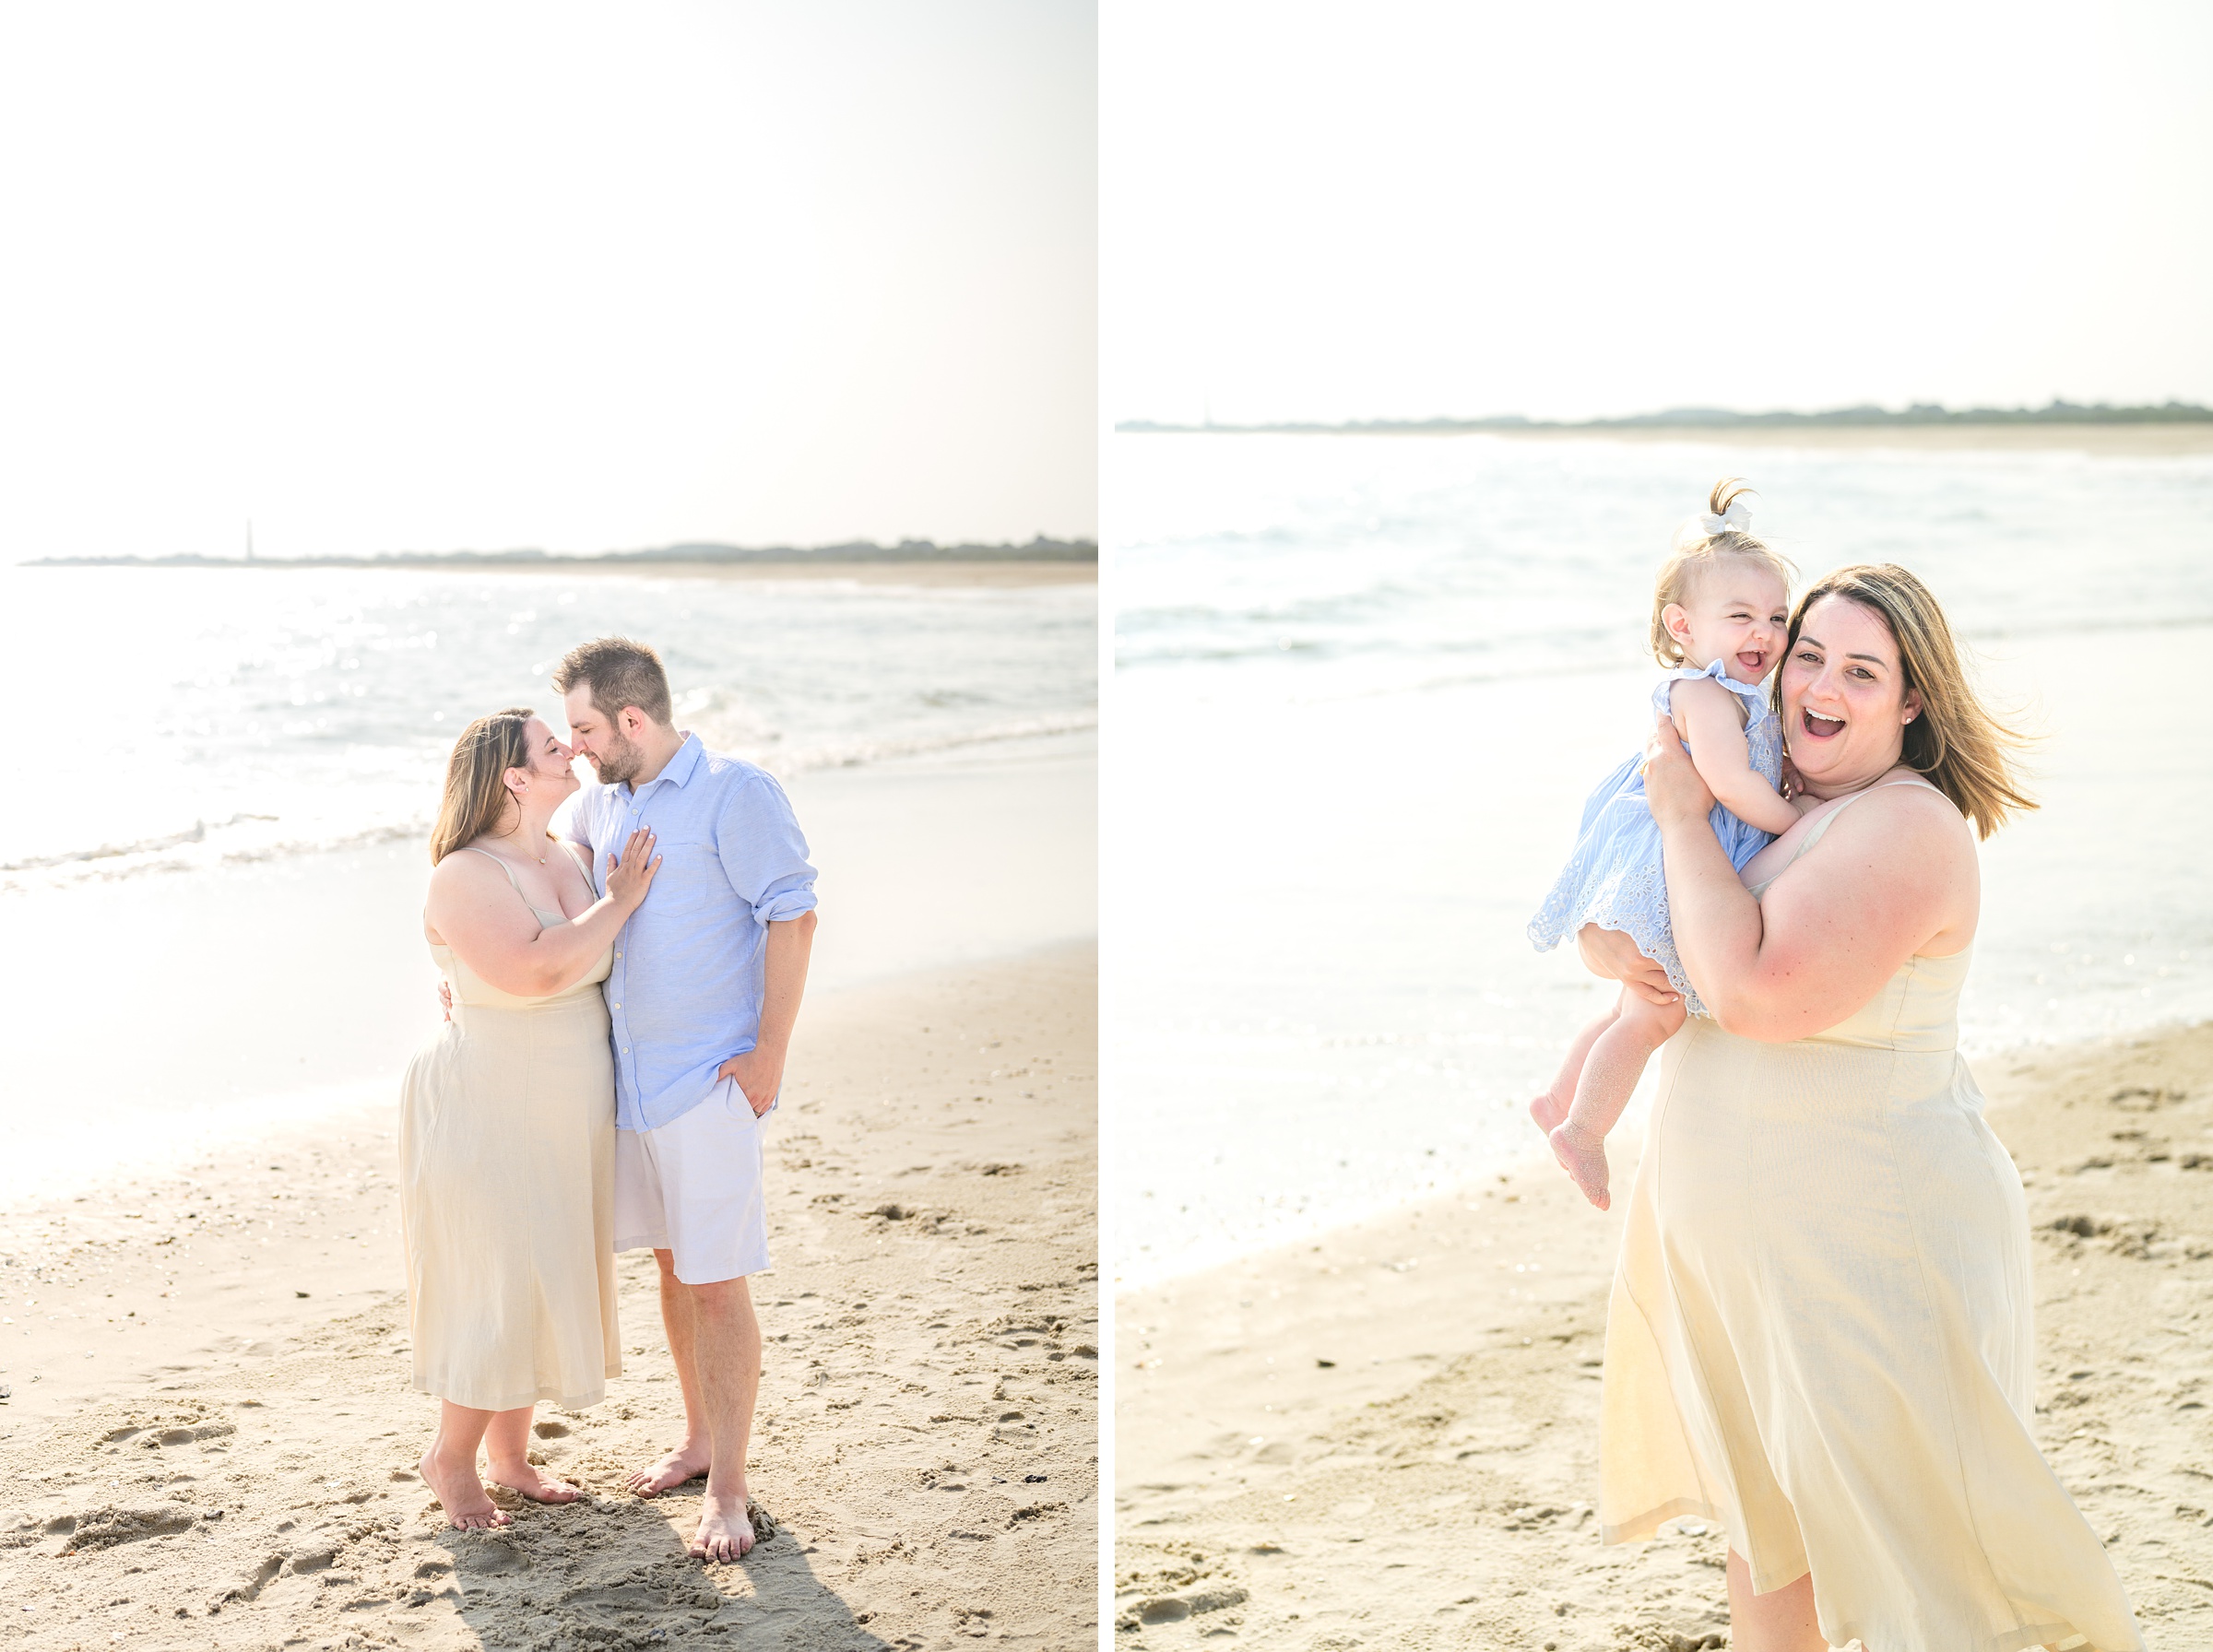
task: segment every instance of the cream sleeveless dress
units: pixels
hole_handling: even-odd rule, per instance
[[[1833,1646],[1860,1638],[1871,1652],[2015,1652],[2033,1646],[2118,1652],[2145,1645],[2112,1565],[2032,1439],[2032,1287],[2026,1204],[2015,1166],[1982,1118],[1982,1099],[1957,1049],[1956,1007],[1970,956],[1911,958],[1869,1004],[1825,1032],[1787,1044],[1754,1043],[1695,1017],[1667,1044],[1612,1293],[1604,1370],[1601,1518],[1607,1542],[1645,1540],[1667,1519],[1691,1515],[1720,1522],[1763,1594],[1811,1573],[1818,1622]],[[1854,796],[1815,825],[1793,859],[1805,855]]]
[[[452,991],[452,1021],[413,1057],[402,1085],[400,1204],[408,1278],[414,1387],[467,1407],[499,1411],[546,1400],[574,1409],[599,1401],[608,1377],[621,1375],[612,1235],[615,1086],[606,1008],[598,985],[611,970],[611,948],[579,984],[552,997],[517,997],[488,985],[446,946],[430,948]],[[562,913],[531,909],[545,928],[569,922]]]

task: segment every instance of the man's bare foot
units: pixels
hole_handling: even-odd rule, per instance
[[[730,1493],[709,1489],[704,1496],[699,1524],[688,1549],[692,1556],[712,1563],[738,1561],[755,1544],[755,1535],[749,1510],[749,1499],[742,1485]]]
[[[432,1451],[427,1451],[419,1461],[418,1471],[444,1511],[450,1525],[462,1529],[491,1528],[509,1524],[512,1516],[496,1507],[475,1471],[473,1462],[461,1468],[441,1462]]]
[[[704,1475],[710,1467],[711,1448],[709,1443],[687,1443],[670,1452],[653,1466],[632,1472],[624,1481],[625,1487],[639,1496],[651,1497]]]
[[[545,1475],[534,1464],[506,1465],[494,1462],[489,1464],[489,1482],[531,1501],[545,1504],[556,1504],[574,1501],[582,1495],[579,1488],[570,1482]]]
[[[1540,1129],[1548,1136],[1567,1118],[1569,1104],[1556,1098],[1548,1091],[1536,1095],[1529,1104],[1529,1112]]]
[[[1565,1121],[1547,1133],[1557,1160],[1590,1202],[1602,1211],[1609,1208],[1609,1174],[1603,1138],[1587,1138],[1570,1123]]]

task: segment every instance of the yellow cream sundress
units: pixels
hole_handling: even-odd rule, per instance
[[[413,1387],[470,1408],[501,1411],[546,1400],[576,1409],[603,1398],[606,1378],[621,1375],[613,1252],[614,1078],[601,983],[611,971],[611,948],[578,985],[550,997],[516,997],[490,986],[444,945],[430,948],[453,996],[452,1019],[414,1057],[402,1082],[400,1205],[408,1279]],[[531,910],[546,928],[569,922],[562,913]]]
[[[2077,1652],[2133,1652],[2145,1643],[2108,1556],[2034,1444],[2031,1268],[2025,1198],[2013,1162],[1982,1118],[1982,1099],[1957,1047],[1956,1009],[1970,955],[1910,958],[1871,1002],[1827,1032],[1786,1044],[1755,1043],[1694,1016],[1667,1044],[1610,1302],[1604,1374],[1600,1512],[1606,1542],[1640,1541],[1682,1515],[1716,1520],[1765,1594],[1810,1573],[1819,1625],[1833,1646],[1859,1638],[1871,1652],[2018,1652],[2041,1646]],[[1808,832],[1804,856],[1852,798]]]

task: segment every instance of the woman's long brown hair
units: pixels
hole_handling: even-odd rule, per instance
[[[531,767],[526,724],[535,714],[527,708],[510,708],[474,720],[463,730],[449,758],[438,815],[429,846],[433,865],[497,826],[513,801],[503,781],[507,769]]]

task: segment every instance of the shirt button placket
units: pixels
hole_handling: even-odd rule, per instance
[[[638,1093],[639,1089],[634,1059],[626,1059],[632,1056],[631,1046],[625,1043],[621,1047],[626,1060],[625,1065],[630,1076],[633,1094]],[[642,806],[637,795],[633,792],[628,816],[635,831]],[[622,990],[622,981],[626,973],[617,968],[617,990]],[[621,1009],[621,1001],[614,1001],[612,1009],[619,1014]],[[618,964],[622,960],[622,952],[617,951],[615,955]],[[622,1035],[627,1036],[626,1021],[621,1028]]]

